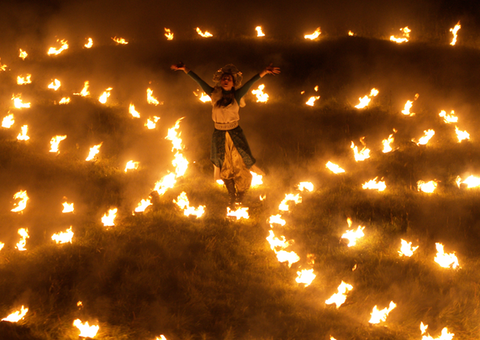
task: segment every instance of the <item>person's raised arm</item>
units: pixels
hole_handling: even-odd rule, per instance
[[[186,66],[183,62],[171,66],[171,69],[177,71],[181,70],[183,71],[195,81],[203,90],[206,94],[210,96],[214,89],[210,86],[202,79],[187,67]]]
[[[236,91],[236,98],[238,102],[245,94],[246,94],[256,81],[268,74],[275,75],[279,74],[280,72],[280,68],[278,67],[274,67],[271,62],[271,64],[258,74],[253,77],[242,86],[241,88]]]

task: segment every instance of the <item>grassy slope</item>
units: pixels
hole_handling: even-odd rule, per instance
[[[153,339],[163,333],[170,339],[329,339],[420,339],[419,323],[424,321],[434,337],[446,326],[461,340],[478,336],[478,206],[480,199],[477,190],[459,190],[455,185],[455,176],[478,171],[478,144],[477,51],[447,46],[431,46],[421,43],[398,46],[388,42],[359,38],[340,38],[319,42],[237,41],[176,41],[152,47],[141,45],[101,47],[91,51],[71,51],[55,59],[33,53],[31,61],[4,60],[12,70],[2,74],[2,112],[7,112],[12,92],[33,100],[30,111],[16,112],[17,125],[0,131],[0,217],[0,240],[7,245],[0,253],[0,315],[6,315],[22,303],[30,308],[28,316],[18,324],[0,323],[0,335],[15,339],[76,339],[78,333],[71,323],[77,318],[100,324],[100,339]],[[268,104],[256,104],[250,96],[241,122],[260,165],[267,173],[264,187],[249,192],[250,221],[233,222],[225,219],[226,192],[212,183],[208,152],[211,129],[208,104],[202,104],[190,93],[197,88],[186,76],[168,71],[169,64],[182,59],[205,78],[222,64],[233,62],[243,69],[247,78],[271,60],[283,68],[281,77],[264,79],[271,98]],[[301,257],[300,265],[305,266],[307,254],[314,254],[316,279],[307,289],[295,282],[297,267],[279,264],[265,239],[268,234],[267,217],[278,212],[279,201],[302,180],[313,181],[317,187],[286,215],[287,225],[277,230],[296,242],[293,248]],[[181,130],[190,167],[185,177],[161,198],[154,195],[154,205],[144,214],[131,215],[139,200],[148,196],[155,182],[171,168],[170,143],[164,139],[167,130],[182,115]],[[75,98],[67,107],[53,104],[62,95],[46,90],[46,84],[55,76],[62,80],[65,96],[80,90],[85,80],[91,80],[91,93],[99,93],[109,86],[115,88],[108,108],[90,99]],[[184,189],[193,205],[206,204],[206,216],[199,220],[184,218],[171,201]],[[434,263],[435,242],[444,242],[447,252],[456,251],[463,269],[457,271],[443,270]],[[346,228],[347,216],[365,227],[366,238],[356,247],[350,249],[338,240]],[[438,116],[440,109],[455,110],[460,118],[459,127],[469,131],[473,140],[457,144],[452,126],[445,125]],[[384,327],[367,324],[373,305],[384,308],[392,300],[398,303]],[[324,304],[342,280],[355,286],[340,309]],[[372,153],[370,161],[355,163],[349,144],[363,136]],[[26,188],[31,199],[24,214],[12,214],[14,192]],[[75,233],[73,244],[59,246],[51,243],[49,236],[71,225]],[[389,189],[383,193],[362,191],[361,184],[376,176],[384,177]],[[381,91],[369,109],[359,111],[351,107],[374,86]],[[412,259],[399,258],[397,252],[402,237],[421,246]],[[441,181],[435,195],[420,194],[414,190],[417,179]],[[120,208],[115,228],[105,229],[99,219],[111,206]],[[48,154],[48,142],[54,134],[68,134],[58,156]],[[29,227],[28,251],[21,253],[14,249],[20,227]],[[381,154],[381,142],[395,127],[397,152]],[[103,141],[100,159],[92,165],[83,161],[90,145]],[[409,140],[419,138],[427,127],[438,131],[428,147],[418,147]],[[154,108],[143,103],[147,86],[151,86],[164,105]],[[417,93],[421,95],[414,105],[415,117],[403,117],[400,112],[405,102]],[[19,90],[14,81],[17,74],[32,72],[35,83]],[[336,177],[323,167],[329,159],[342,165],[348,173]],[[156,131],[145,131],[143,120],[153,114],[163,117]],[[29,124],[31,141],[24,143],[14,140],[21,124]],[[76,212],[71,217],[60,214],[63,197],[75,202]],[[122,166],[131,158],[141,161],[140,171],[125,174]],[[313,108],[303,105],[318,84],[321,99]],[[143,121],[128,117],[128,102],[135,102]],[[258,195],[267,193],[267,200],[259,202]]]

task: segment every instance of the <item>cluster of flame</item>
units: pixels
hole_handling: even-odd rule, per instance
[[[410,117],[415,115],[415,113],[411,112],[410,111],[413,105],[413,102],[418,99],[419,95],[418,92],[415,96],[413,101],[409,100],[408,99],[402,111],[402,113],[406,116],[410,116]]]
[[[360,109],[364,108],[368,106],[372,98],[378,95],[379,91],[377,89],[373,88],[368,95],[366,95],[363,97],[359,98],[360,103],[355,106],[355,108]]]
[[[257,89],[252,90],[252,94],[256,95],[257,101],[257,102],[261,102],[265,103],[267,102],[269,97],[268,94],[264,93],[263,91],[265,87],[265,85],[264,84],[260,84]]]
[[[395,42],[397,43],[401,43],[408,42],[410,37],[410,33],[411,31],[408,27],[400,28],[401,33],[402,32],[403,32],[402,37],[398,38],[394,36],[395,35],[390,36],[390,40]]]

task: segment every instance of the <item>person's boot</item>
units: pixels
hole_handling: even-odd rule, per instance
[[[223,180],[228,192],[230,200],[229,201],[229,205],[233,206],[235,204],[236,198],[236,193],[235,184],[233,179],[223,179]]]
[[[238,191],[236,194],[236,201],[234,201],[238,204],[242,204],[246,193],[246,191]]]

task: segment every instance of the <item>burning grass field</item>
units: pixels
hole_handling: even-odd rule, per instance
[[[0,321],[1,339],[77,339],[81,335],[74,320],[99,327],[95,339],[243,339],[480,339],[479,288],[480,192],[464,181],[470,176],[480,176],[478,69],[479,51],[467,47],[415,42],[399,45],[388,41],[357,37],[338,37],[314,41],[238,40],[179,40],[121,45],[112,42],[86,49],[76,45],[56,56],[47,56],[48,46],[32,47],[23,61],[14,50],[5,52],[0,61],[8,66],[0,74],[0,101],[2,117],[14,114],[14,125],[0,128],[0,310],[0,319],[24,307],[29,309],[19,322]],[[172,72],[168,67],[181,59],[206,80],[222,65],[234,62],[248,79],[270,62],[282,68],[280,76],[261,79],[269,96],[267,103],[257,103],[253,94],[247,95],[247,106],[241,110],[241,123],[260,166],[266,173],[262,185],[251,189],[243,206],[248,207],[248,218],[227,217],[227,191],[213,181],[208,151],[212,129],[209,103],[200,102],[196,85],[183,74]],[[175,202],[184,191],[192,207],[205,206],[202,217],[186,216]],[[440,257],[437,244],[443,244],[446,255],[456,255],[458,266],[449,261],[443,268],[435,260]],[[373,308],[386,309],[393,300],[396,306],[378,324],[372,321]],[[177,173],[172,161],[178,152],[189,162],[184,173]],[[72,241],[56,245],[51,236],[72,229]],[[379,91],[366,108],[354,107],[374,88]],[[182,146],[172,149],[172,140],[165,138],[175,125]],[[417,190],[419,180],[436,183],[433,194]],[[399,253],[403,239],[417,248],[410,257]],[[177,180],[170,188],[155,185],[170,172]],[[112,226],[105,226],[101,219],[112,209],[118,209]],[[385,191],[362,188],[372,179],[385,184]],[[314,270],[312,283],[299,283],[302,270]],[[278,262],[283,250],[297,254],[298,260]],[[53,136],[68,136],[58,144],[58,152],[49,152]],[[364,235],[352,245],[345,235],[358,229]],[[12,96],[18,96],[32,107],[15,109]],[[17,76],[31,74],[32,84],[17,85]],[[102,144],[93,161],[86,161],[91,146]],[[18,209],[22,200],[13,196],[23,191],[29,196],[24,209]],[[469,139],[459,142],[454,126],[469,133]],[[436,132],[428,142],[420,144],[420,139],[429,128]],[[444,110],[459,120],[453,125],[439,115]],[[356,161],[353,146],[360,152],[369,150],[367,159]],[[139,202],[149,198],[151,204],[143,211],[134,212]],[[151,89],[159,105],[147,103],[147,88]],[[62,213],[62,203],[74,203],[74,212]],[[338,290],[344,302],[326,304]],[[29,140],[18,140],[23,125],[27,125]],[[336,174],[325,166],[329,161],[345,171]],[[98,98],[111,86],[110,96],[103,105]],[[312,182],[313,190],[299,190],[300,182]],[[124,171],[129,159],[139,163],[136,169]],[[144,126],[152,117],[159,117],[153,130]],[[57,78],[62,84],[56,91],[47,86]],[[78,95],[88,80],[90,96]],[[383,152],[388,136],[392,135],[391,151]],[[129,104],[134,104],[140,119],[129,113]],[[311,96],[319,96],[312,106],[305,104]],[[22,245],[20,229],[29,229]],[[341,295],[340,283],[351,285]],[[58,103],[65,97],[71,98],[68,104]],[[410,100],[409,114],[402,113]],[[429,328],[421,332],[421,322]]]

